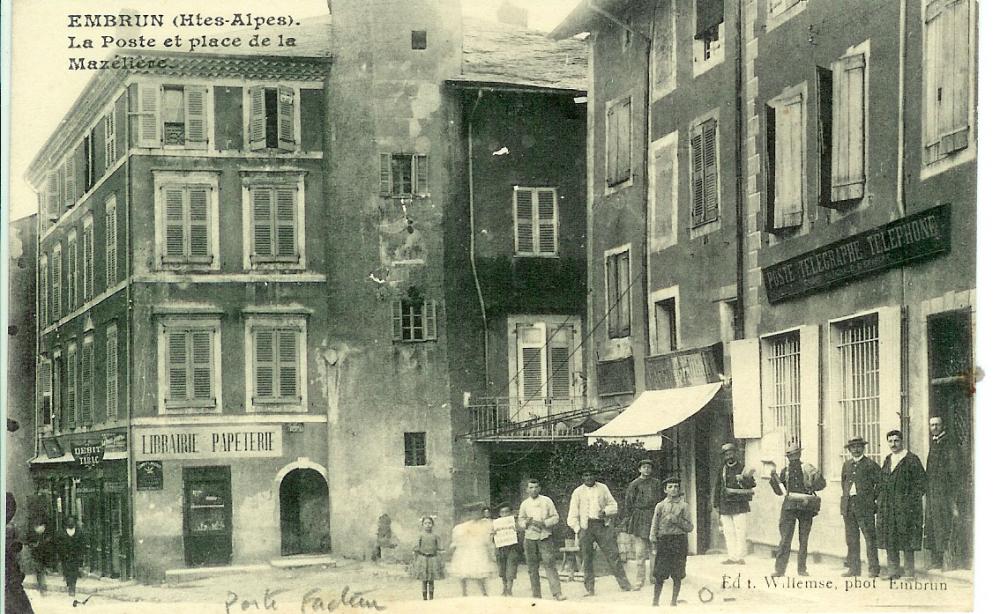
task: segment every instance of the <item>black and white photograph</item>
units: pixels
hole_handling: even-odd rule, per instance
[[[3,237],[4,349],[5,614],[437,612],[528,613],[971,611],[986,606],[977,589],[991,583],[975,541],[984,523],[976,523],[977,388],[989,384],[977,355],[977,260],[978,238],[992,241],[978,215],[980,0],[235,0],[5,0],[9,78],[6,83]]]

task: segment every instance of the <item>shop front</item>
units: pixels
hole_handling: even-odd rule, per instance
[[[134,426],[133,434],[136,505],[143,509],[143,522],[137,526],[137,574],[144,579],[161,579],[169,569],[222,566],[266,562],[283,555],[329,552],[329,499],[326,469],[312,460],[326,457],[320,435],[325,432],[323,424],[299,423],[184,424]]]
[[[31,523],[45,522],[54,531],[62,528],[65,518],[75,516],[86,537],[88,550],[83,567],[94,575],[122,579],[131,577],[132,552],[130,531],[131,521],[128,491],[127,440],[124,430],[62,435],[42,439],[43,452],[31,460],[30,467],[36,490],[36,498],[31,507]]]

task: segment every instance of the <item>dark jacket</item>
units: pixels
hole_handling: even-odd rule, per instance
[[[770,477],[769,482],[775,494],[783,496],[782,485],[787,492],[792,493],[814,494],[826,487],[825,479],[816,467],[794,460],[781,470],[779,475]],[[815,500],[815,505],[785,497],[782,504],[782,511],[801,511],[812,512],[814,516],[819,510],[819,501]]]
[[[744,464],[738,460],[732,467],[723,463],[722,470],[714,491],[713,506],[718,509],[720,515],[731,515],[745,513],[749,513],[750,509],[749,501],[751,497],[742,495],[727,493],[725,489],[752,489],[756,487],[756,482],[753,477],[743,478]]]
[[[86,555],[87,545],[83,530],[78,526],[75,533],[72,537],[66,532],[65,528],[61,529],[57,534],[54,542],[57,555],[60,562],[64,568],[77,569],[82,566],[84,560]]]
[[[877,507],[876,501],[878,496],[881,484],[881,470],[878,464],[867,456],[863,456],[857,463],[852,458],[845,461],[842,471],[842,482],[841,514],[846,516],[850,497],[851,484],[855,485],[856,494],[855,499],[855,513],[864,517],[874,517]]]
[[[891,454],[886,456],[882,468],[882,484],[879,496],[876,530],[879,548],[895,551],[914,551],[922,549],[923,517],[922,499],[925,489],[926,475],[920,459],[911,452],[907,452],[894,469],[891,468]]]
[[[627,533],[644,539],[648,539],[654,512],[656,506],[663,497],[660,481],[654,478],[639,478],[633,480],[627,488],[623,502],[619,510],[619,521]]]
[[[925,533],[926,537],[926,547],[932,551],[941,552],[949,545],[954,521],[954,512],[958,511],[960,496],[964,496],[963,490],[969,477],[961,469],[960,456],[962,452],[954,443],[946,432],[936,440],[932,440],[927,458],[926,475],[927,482],[926,489],[927,500]]]

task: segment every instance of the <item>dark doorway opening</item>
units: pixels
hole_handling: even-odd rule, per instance
[[[329,509],[328,487],[325,479],[318,471],[311,469],[294,469],[281,480],[279,496],[281,537],[281,555],[314,554],[330,552]]]

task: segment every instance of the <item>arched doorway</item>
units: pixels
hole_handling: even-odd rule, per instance
[[[326,553],[330,551],[329,530],[329,505],[327,484],[323,476],[316,470],[307,468],[293,469],[283,477],[279,488],[281,543],[281,555],[288,555]]]

